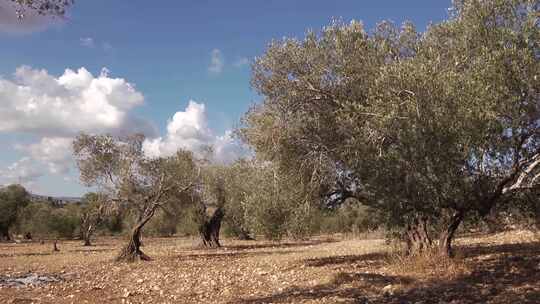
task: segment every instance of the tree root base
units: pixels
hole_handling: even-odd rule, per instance
[[[129,245],[125,247],[124,247],[119,254],[115,259],[115,261],[120,262],[127,262],[129,263],[137,261],[151,261],[152,259],[147,255],[140,250],[133,248],[134,247]]]

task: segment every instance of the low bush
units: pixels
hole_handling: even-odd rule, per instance
[[[398,248],[388,256],[386,263],[386,267],[391,272],[397,275],[418,279],[437,279],[450,280],[455,279],[470,273],[470,269],[460,252],[457,252],[453,258],[441,255],[439,251],[435,248],[426,250],[419,253],[411,255],[406,254]]]

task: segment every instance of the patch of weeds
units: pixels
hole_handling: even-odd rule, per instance
[[[403,252],[398,251],[390,254],[386,262],[386,268],[393,273],[417,279],[430,279],[437,278],[451,280],[472,273],[461,252],[456,252],[455,256],[451,258],[447,256],[441,255],[436,249],[431,249],[412,255],[408,255]]]

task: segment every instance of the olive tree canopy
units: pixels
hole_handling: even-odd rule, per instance
[[[30,195],[23,186],[15,184],[6,187],[0,188],[0,239],[12,240],[10,230],[17,221],[18,216],[20,210],[26,206],[30,201]]]
[[[273,42],[253,66],[253,86],[266,99],[246,114],[241,134],[257,153],[290,169],[321,180],[321,185],[339,181],[339,176],[348,176],[354,185],[346,189],[383,215],[387,225],[409,231],[409,242],[431,243],[427,225],[438,231],[441,251],[449,253],[453,234],[465,216],[472,213],[486,214],[498,203],[511,201],[513,194],[537,188],[540,183],[540,38],[538,18],[539,2],[531,0],[472,0],[455,2],[449,19],[420,33],[408,22],[399,28],[388,22],[382,22],[373,31],[367,32],[361,23],[353,21],[349,25],[336,20],[318,35],[310,31],[303,40],[291,38]]]
[[[145,156],[142,146],[144,139],[143,135],[136,135],[123,138],[116,138],[109,135],[91,135],[81,134],[74,140],[74,152],[80,172],[80,178],[83,183],[90,186],[96,186],[111,198],[111,203],[124,205],[135,211],[136,217],[136,222],[132,229],[129,243],[120,253],[118,260],[132,261],[136,259],[146,260],[150,258],[140,250],[141,243],[140,238],[143,227],[153,216],[157,209],[178,198],[181,193],[192,191],[198,181],[199,171],[198,167],[191,152],[180,150],[173,156],[161,158],[149,158]]]

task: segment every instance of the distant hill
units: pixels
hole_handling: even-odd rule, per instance
[[[34,202],[41,202],[48,201],[54,204],[59,205],[64,205],[72,203],[81,203],[83,198],[79,197],[55,196],[49,196],[41,195],[33,193],[29,193],[30,195],[30,200]],[[0,185],[0,191],[8,186],[6,186],[6,185]]]
[[[75,203],[81,203],[83,198],[79,197],[61,197],[47,196],[30,193],[31,200],[35,202],[39,201],[40,202],[47,201],[57,205],[63,205]]]

